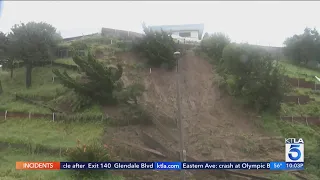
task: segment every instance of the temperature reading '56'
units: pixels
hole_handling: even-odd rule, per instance
[[[276,169],[280,169],[282,164],[280,163],[274,163],[273,165],[274,167],[272,168]]]

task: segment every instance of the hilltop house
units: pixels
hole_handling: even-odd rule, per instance
[[[202,37],[204,29],[204,24],[187,24],[185,25],[172,25],[154,26],[149,26],[150,29],[154,31],[161,31],[161,29],[166,32],[172,33],[172,36],[175,37],[185,38],[191,40],[198,41],[202,39]]]

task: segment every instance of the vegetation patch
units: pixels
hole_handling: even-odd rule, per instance
[[[25,72],[24,68],[19,68],[14,70],[14,74],[11,79],[9,72],[0,70],[1,75],[0,78],[2,85],[3,92],[0,96],[0,109],[4,111],[7,110],[11,112],[23,112],[30,113],[28,112],[37,113],[51,113],[51,110],[47,108],[28,103],[29,102],[18,101],[15,95],[35,101],[40,103],[51,104],[50,101],[55,99],[66,93],[68,89],[63,87],[61,84],[52,81],[52,75],[53,77],[52,68],[53,67],[47,66],[45,67],[37,67],[33,68],[32,76],[34,83],[30,88],[26,89],[24,86]],[[75,77],[74,71],[67,70],[70,74],[71,77]]]
[[[294,137],[299,138],[303,138],[305,145],[305,168],[306,172],[310,175],[310,179],[318,179],[316,176],[320,177],[320,174],[318,170],[320,167],[319,160],[320,162],[320,157],[318,153],[320,149],[320,127],[310,127],[305,125],[299,124],[294,124],[289,122],[281,121],[276,117],[267,113],[262,115],[263,119],[262,126],[267,130],[272,133],[281,135],[285,138]]]
[[[38,144],[54,148],[65,148],[72,147],[76,144],[76,140],[78,139],[85,143],[87,143],[95,139],[99,139],[102,135],[103,131],[104,123],[100,121],[88,123],[74,122],[53,122],[52,120],[44,119],[9,119],[11,120],[2,121],[0,125],[0,141],[3,142],[13,143]]]
[[[68,161],[71,162],[106,162],[111,161],[111,158],[108,152],[107,145],[103,145],[99,142],[94,141],[93,143],[87,144],[82,144],[79,140],[78,143],[76,147],[67,150],[66,155]],[[107,171],[87,170],[73,170],[73,175],[78,178],[91,177],[89,178],[98,177],[102,177],[100,176],[108,177],[111,173]]]
[[[316,30],[311,30],[307,28],[303,34],[294,36],[286,40],[284,50],[287,60],[279,61],[274,61],[274,57],[254,46],[246,44],[228,44],[228,38],[221,33],[210,36],[206,34],[201,43],[200,49],[196,50],[197,54],[209,56],[210,62],[216,65],[216,70],[221,76],[215,79],[217,84],[222,87],[239,100],[244,101],[259,109],[262,117],[261,126],[269,132],[283,136],[283,138],[295,137],[296,138],[303,138],[305,143],[305,168],[310,179],[319,179],[320,175],[318,170],[319,168],[320,156],[316,153],[320,151],[320,127],[307,126],[303,124],[295,124],[279,120],[278,115],[285,116],[320,116],[319,112],[319,92],[311,89],[299,88],[291,89],[284,76],[296,78],[303,78],[309,81],[316,81],[315,75],[320,77],[320,72],[310,69],[310,62],[319,62],[319,39],[319,35]],[[304,105],[300,105],[289,103],[281,103],[282,98],[286,95],[307,95],[317,100]],[[252,154],[259,151],[259,147],[252,146],[252,142],[248,142],[247,148],[242,149],[244,152]],[[271,175],[276,179],[281,179],[286,180],[295,178],[287,173],[282,173],[279,175]],[[223,50],[220,57],[221,48]],[[315,67],[318,65],[311,65]]]
[[[304,67],[299,66],[292,63],[288,61],[279,61],[280,64],[283,65],[283,66],[285,70],[284,72],[285,74],[286,75],[293,78],[303,78],[308,81],[312,81],[315,82],[316,80],[315,76],[319,77],[320,79],[320,72],[315,70]]]
[[[295,117],[300,116],[320,116],[320,106],[319,102],[310,102],[307,104],[303,105],[289,104],[284,103],[281,105],[281,109],[280,114],[283,116],[291,116]]]

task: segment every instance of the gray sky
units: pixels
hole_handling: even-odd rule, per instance
[[[204,23],[205,27],[205,32],[224,32],[235,42],[246,42],[254,44],[277,46],[281,46],[286,37],[291,36],[297,33],[302,33],[306,26],[313,28],[320,27],[320,2],[308,2],[302,1],[298,2],[252,1],[235,2],[227,1],[223,2],[213,1],[206,1],[202,2],[196,1],[182,1],[142,2],[134,1],[128,2],[94,1],[63,1],[59,2],[53,1],[4,1],[0,21],[0,31],[8,32],[13,25],[20,22],[37,21],[35,22],[44,21],[53,25],[60,31],[63,37],[69,37],[98,32],[104,27],[111,28],[142,32],[142,27],[141,25],[143,21],[150,25],[192,24],[193,23]]]

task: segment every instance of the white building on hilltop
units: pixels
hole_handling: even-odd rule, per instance
[[[154,31],[160,31],[162,30],[166,32],[171,33],[173,38],[181,40],[183,39],[183,40],[199,42],[202,38],[204,29],[204,24],[188,24],[184,25],[172,25],[154,26],[149,26],[150,29]]]

